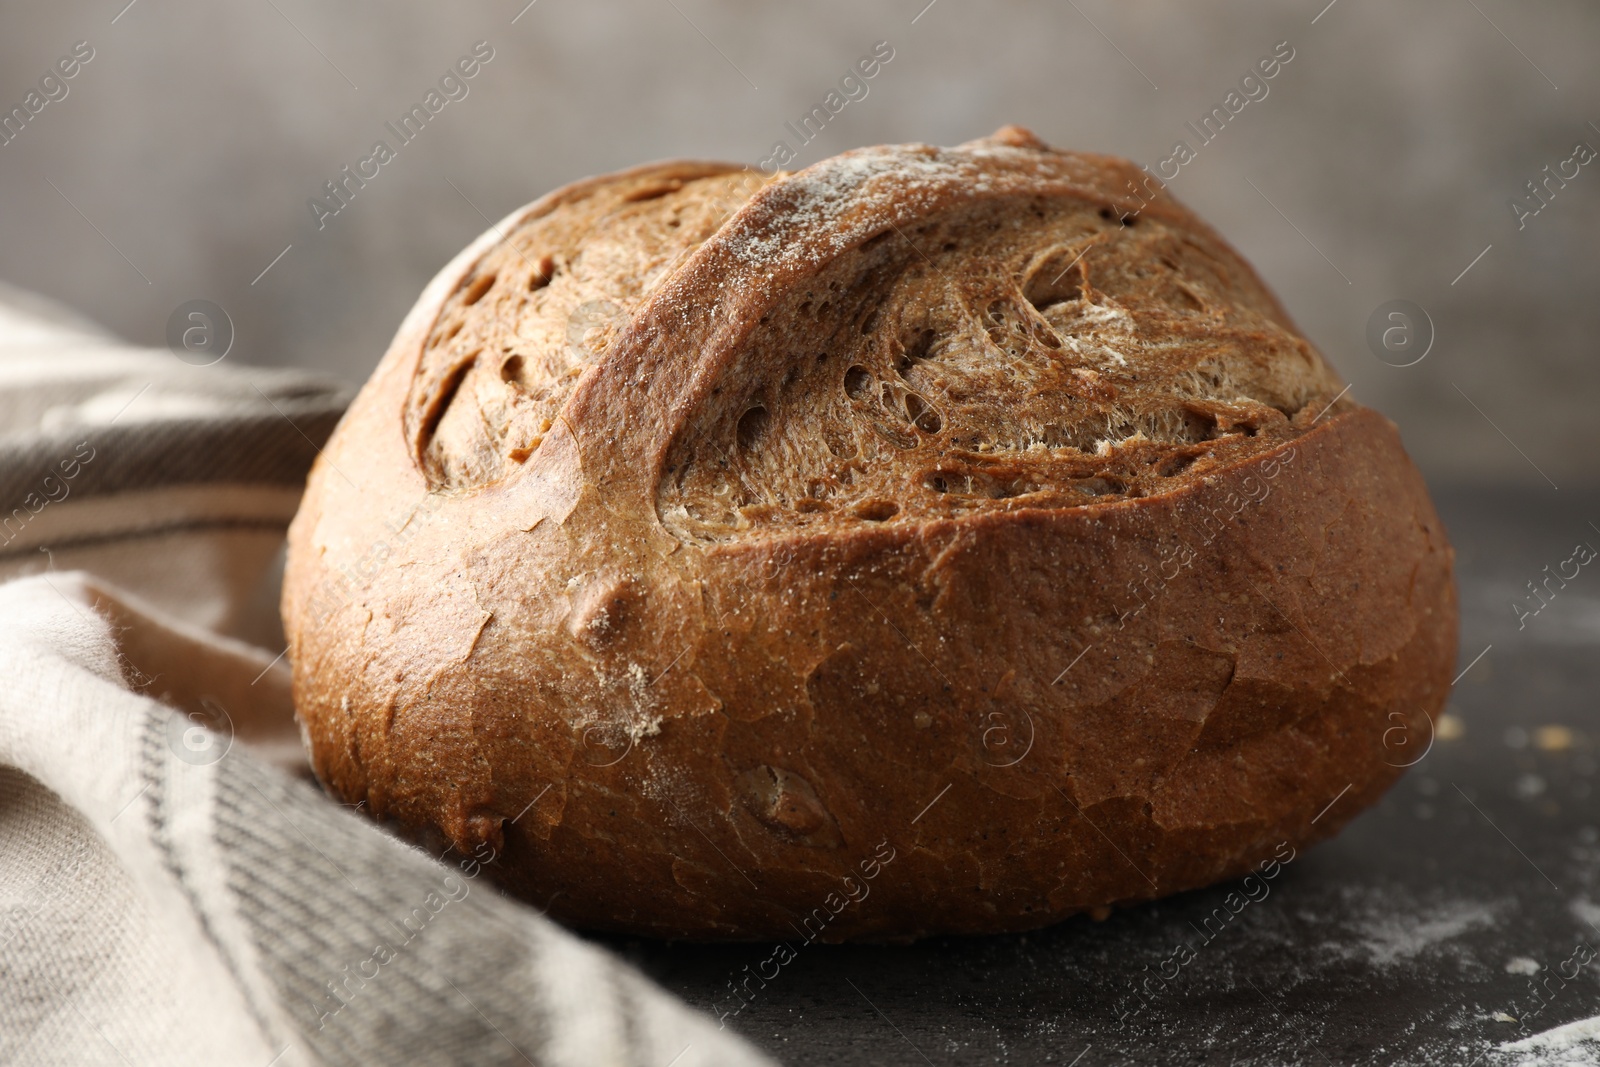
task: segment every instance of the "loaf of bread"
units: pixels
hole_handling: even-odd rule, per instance
[[[954,149],[907,145],[861,149],[777,176],[720,164],[664,163],[577,183],[519,210],[466,249],[428,287],[317,463],[291,536],[284,600],[297,707],[318,776],[331,793],[427,844],[495,857],[484,870],[513,892],[575,925],[671,937],[850,940],[1018,930],[1210,884],[1335,832],[1425,752],[1449,686],[1457,639],[1452,549],[1391,422],[1359,405],[1238,253],[1137,167],[1117,159],[1054,150],[1011,127]]]

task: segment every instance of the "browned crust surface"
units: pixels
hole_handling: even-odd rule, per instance
[[[570,186],[512,216],[460,255],[428,288],[319,461],[292,531],[284,604],[297,696],[318,773],[331,791],[416,835],[502,850],[491,871],[520,894],[576,924],[673,936],[788,938],[809,915],[825,940],[1016,929],[1209,883],[1330,833],[1380,795],[1421,747],[1447,692],[1457,626],[1449,544],[1391,423],[1343,398],[1335,376],[1236,252],[1189,213],[1116,159],[1056,152],[1013,129],[956,149],[903,146],[858,150],[775,180],[715,164],[662,164]]]

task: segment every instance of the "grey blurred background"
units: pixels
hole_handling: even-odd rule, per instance
[[[1600,6],[1571,0],[1381,0],[1001,2],[959,0],[767,4],[714,0],[384,2],[288,0],[68,0],[0,10],[0,111],[24,106],[43,75],[84,40],[95,54],[0,150],[0,279],[61,299],[131,340],[159,346],[175,306],[202,297],[226,308],[238,332],[230,361],[310,366],[355,383],[365,378],[426,280],[491,220],[567,181],[653,159],[686,155],[759,163],[858,58],[887,40],[894,58],[797,158],[796,167],[856,145],[910,141],[953,144],[1018,122],[1057,146],[1122,154],[1154,167],[1237,82],[1276,42],[1289,41],[1295,58],[1170,185],[1255,264],[1362,400],[1396,418],[1423,470],[1436,481],[1587,485],[1597,483],[1600,297],[1600,160],[1582,167],[1520,231],[1509,201],[1585,142],[1600,148]],[[462,99],[452,101],[319,231],[308,202],[387,132],[479,40],[494,50]],[[1406,368],[1380,361],[1365,340],[1373,310],[1397,297],[1422,305],[1437,331],[1427,358]]]

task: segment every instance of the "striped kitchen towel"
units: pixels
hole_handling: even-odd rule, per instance
[[[306,471],[351,397],[344,388],[301,371],[188,365],[170,352],[128,346],[38,298],[0,285],[0,579],[49,570],[86,569],[205,628],[282,648],[274,588],[286,527],[298,505]]]

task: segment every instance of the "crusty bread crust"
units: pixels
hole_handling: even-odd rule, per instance
[[[284,603],[297,702],[317,773],[331,792],[421,839],[496,847],[495,878],[578,925],[678,937],[856,939],[1024,929],[1237,876],[1275,850],[1325,837],[1379,796],[1425,745],[1448,690],[1457,634],[1451,551],[1423,484],[1388,420],[1358,406],[1247,265],[1224,241],[1124,161],[1055,151],[1011,127],[957,149],[899,146],[859,150],[777,178],[716,164],[660,164],[569,186],[514,214],[466,249],[431,283],[317,463],[291,534]]]

